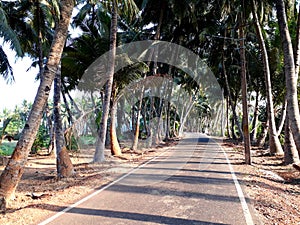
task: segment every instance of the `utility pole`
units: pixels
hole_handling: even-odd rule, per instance
[[[246,164],[251,165],[251,161],[250,140],[249,130],[248,115],[248,110],[247,91],[247,87],[246,68],[245,51],[244,36],[243,17],[243,13],[242,11],[240,15],[239,36],[240,50],[241,70],[241,78],[242,98],[243,118],[243,125],[244,141],[245,161]]]

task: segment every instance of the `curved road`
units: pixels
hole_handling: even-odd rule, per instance
[[[243,225],[260,224],[252,212],[248,199],[244,195],[225,153],[218,144],[206,136],[201,134],[189,133],[176,147],[167,151],[143,165],[122,176],[117,180],[93,193],[89,196],[40,223],[40,225],[49,224],[69,225],[96,224],[126,225],[155,224],[170,224],[174,225],[195,224],[239,224]]]

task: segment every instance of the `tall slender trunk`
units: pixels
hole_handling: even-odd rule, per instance
[[[57,174],[58,178],[69,177],[73,175],[74,173],[74,169],[66,148],[65,145],[64,134],[62,126],[61,111],[61,106],[60,108],[61,102],[61,74],[60,67],[57,71],[57,72],[56,76],[54,80],[54,96],[53,100],[54,122],[55,140],[56,154],[56,158]]]
[[[250,141],[255,143],[257,138],[257,128],[258,114],[259,98],[259,91],[256,91],[255,106],[252,125],[252,130],[250,134]]]
[[[154,105],[154,99],[151,95],[150,97],[150,101],[149,116],[149,126],[148,124],[149,130],[149,134],[147,144],[148,147],[151,147],[153,145],[153,141],[154,125],[153,116],[155,108]]]
[[[55,144],[54,145],[55,139],[55,135],[52,119],[52,115],[53,115],[50,110],[49,107],[48,102],[45,107],[45,111],[47,119],[47,125],[50,138],[50,140],[48,146],[48,155],[50,155],[54,154],[54,150]]]
[[[122,153],[117,136],[116,127],[116,123],[115,125],[116,120],[117,108],[117,104],[115,103],[114,102],[111,108],[111,117],[110,134],[110,138],[111,150],[111,154],[117,156],[121,155]]]
[[[256,4],[254,0],[251,1],[252,7],[252,12],[257,35],[262,53],[263,62],[265,78],[266,90],[267,102],[268,106],[267,106],[269,121],[270,121],[269,130],[269,137],[270,153],[273,154],[278,154],[282,155],[283,154],[283,150],[277,134],[275,119],[275,115],[272,96],[271,76],[270,72],[268,55],[266,47],[261,28],[257,16],[257,11]]]
[[[287,113],[285,121],[285,132],[284,153],[284,164],[288,165],[289,164],[295,163],[299,163],[299,153],[296,146],[291,129],[291,125],[290,123],[289,116]],[[300,35],[300,13],[298,13],[297,23],[296,38],[296,44],[293,49],[294,53],[295,67],[295,74],[297,81],[298,79],[299,70],[300,54],[300,39],[299,41]],[[287,107],[288,101],[287,103],[287,98],[286,96],[284,106],[285,104],[285,112],[287,111]],[[299,8],[300,10],[300,5]]]
[[[169,100],[166,107],[166,128],[165,135],[165,139],[167,142],[170,138],[170,116],[171,104]]]
[[[279,122],[277,131],[277,135],[280,135],[284,126],[287,114],[287,100],[285,97],[285,100],[282,106],[281,113],[281,117]]]
[[[170,116],[171,104],[171,100],[173,88],[173,82],[171,81],[169,81],[167,85],[167,94],[166,101],[167,99],[166,110],[166,125],[165,134],[165,138],[164,138],[166,141],[170,139]],[[172,72],[172,67],[170,67],[168,73],[170,77]],[[172,63],[173,61],[174,55],[172,55]]]
[[[39,74],[39,78],[42,79],[43,67],[43,49],[42,42],[43,36],[41,30],[41,23],[40,25],[41,17],[41,9],[40,2],[39,0],[35,0],[35,7],[37,19],[36,18],[37,24],[36,23],[37,28],[38,40],[37,46],[38,50],[38,58]]]
[[[122,152],[118,141],[116,129],[117,107],[117,102],[115,102],[116,92],[117,92],[115,83],[113,83],[111,100],[110,125],[110,142],[111,154],[117,156],[122,154]]]
[[[276,0],[276,7],[279,27],[280,29],[280,34],[282,42],[284,57],[284,69],[286,81],[287,98],[288,104],[287,108],[287,112],[290,122],[290,124],[293,135],[294,140],[298,151],[300,151],[300,119],[298,102],[297,87],[297,81],[298,77],[295,70],[295,65],[292,42],[288,28],[287,20],[285,10],[285,4],[283,0]]]
[[[72,97],[67,89],[67,88],[64,83],[62,83],[65,94],[68,96],[69,99],[72,107],[73,105],[75,109],[78,114],[80,115],[82,114],[81,111],[76,103]]]
[[[110,37],[110,49],[109,56],[108,75],[108,79],[106,83],[105,92],[105,96],[102,110],[103,110],[101,119],[100,126],[96,143],[96,148],[94,156],[94,162],[97,163],[105,161],[104,148],[105,150],[105,142],[107,130],[107,122],[109,115],[109,111],[111,92],[112,88],[114,71],[116,51],[117,31],[117,4],[116,0],[112,0],[111,20]]]
[[[73,123],[73,118],[70,107],[69,108],[69,104],[67,100],[66,95],[64,88],[61,88],[61,91],[65,107],[68,115],[68,119],[69,125],[70,127]]]
[[[194,105],[193,98],[193,97],[191,94],[189,101],[189,103],[187,105],[186,112],[184,113],[182,113],[180,121],[179,136],[182,136],[183,134],[184,129],[185,125],[186,122],[190,112],[191,112],[192,109]],[[184,112],[184,108],[182,108],[182,112]]]
[[[233,119],[235,123],[238,128],[239,133],[242,140],[244,139],[243,134],[240,123],[238,117],[236,113],[236,108],[234,103],[233,102],[231,93],[229,84],[228,79],[225,62],[225,57],[223,52],[222,61],[223,73],[225,80],[225,87],[227,92],[229,104],[231,107],[232,112],[233,116]],[[234,132],[234,127],[232,127],[232,136],[235,137],[236,137],[236,134]],[[225,35],[226,37],[226,33],[225,31]],[[225,42],[224,40],[224,44],[225,46]]]
[[[122,122],[125,121],[125,116],[123,112],[123,111],[125,107],[125,98],[120,98],[119,101],[119,107],[117,107],[117,123],[118,125],[116,130],[118,138],[119,137],[121,137],[122,133],[122,125],[126,122]]]
[[[163,85],[161,85],[165,88],[162,91],[163,94],[160,97],[160,99],[158,111],[158,121],[156,131],[156,144],[158,144],[160,143],[162,138],[161,137],[162,130],[163,116],[163,110],[165,105],[165,101],[166,89],[168,88],[168,84],[165,83],[165,81],[163,81]]]
[[[287,117],[286,116],[285,125],[285,133],[284,152],[284,164],[287,165],[300,162],[299,161],[299,155],[293,139],[293,135],[292,135],[289,122],[289,118]]]
[[[139,100],[140,100],[138,104],[138,106],[136,118],[136,122],[134,128],[134,134],[132,146],[132,150],[136,150],[138,145],[139,136],[140,126],[140,119],[142,107],[143,100],[144,94],[144,87],[145,89],[144,84],[142,88],[141,87],[141,92]]]
[[[229,118],[230,120],[229,115],[229,98],[227,95],[226,102],[226,122],[227,136],[229,138],[231,138],[230,133]]]
[[[39,123],[36,121],[41,121],[41,120],[46,103],[49,96],[50,90],[57,71],[68,32],[72,11],[74,7],[74,0],[61,0],[61,18],[55,30],[55,33],[45,69],[43,73],[43,78],[40,84],[28,118],[19,140],[11,157],[0,178],[0,195],[2,199],[0,208],[5,210],[6,200],[11,199],[14,195],[15,190],[20,180],[24,170],[31,147],[33,143],[39,127]]]
[[[239,30],[240,48],[241,68],[241,73],[242,79],[241,77],[242,82],[241,86],[242,90],[242,97],[243,117],[243,127],[245,155],[245,163],[249,165],[251,164],[250,139],[249,131],[248,118],[248,109],[247,92],[247,88],[246,67],[245,53],[244,38],[244,30],[242,22],[243,22],[243,16],[241,11],[240,26]]]
[[[296,44],[294,50],[295,69],[295,74],[297,78],[298,79],[300,63],[300,10],[298,13],[297,23],[296,36]],[[300,9],[300,4],[299,6],[299,11]]]

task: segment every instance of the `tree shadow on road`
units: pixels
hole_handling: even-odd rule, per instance
[[[125,220],[130,223],[130,221],[150,222],[160,224],[178,224],[182,225],[186,224],[213,225],[211,224],[220,225],[224,225],[224,223],[219,223],[213,222],[215,223],[205,221],[185,219],[186,218],[179,218],[166,216],[146,214],[142,213],[131,212],[127,212],[111,210],[103,210],[99,209],[85,208],[76,207],[67,212],[69,214],[78,214],[92,216],[97,220],[98,219],[94,217],[99,217],[99,223],[104,222],[102,217],[109,218],[113,223],[113,219],[120,219]],[[35,204],[33,205],[29,205],[28,207],[38,208],[42,208],[47,210],[56,211],[52,209],[58,208],[53,205],[49,204]]]

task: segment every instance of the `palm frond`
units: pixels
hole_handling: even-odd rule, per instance
[[[23,52],[18,38],[16,34],[11,28],[8,23],[5,11],[0,7],[0,37],[2,37],[4,41],[10,43],[10,48],[16,52],[18,56],[23,56]]]
[[[14,80],[13,71],[11,66],[8,60],[7,56],[4,51],[1,45],[0,47],[0,73],[6,81],[7,83],[11,83],[15,81]]]

